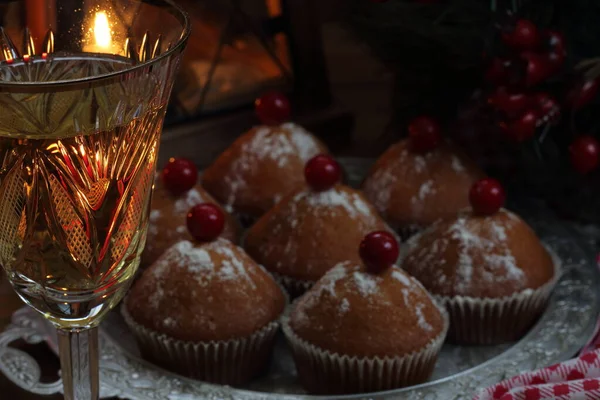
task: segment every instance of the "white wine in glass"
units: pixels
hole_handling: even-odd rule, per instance
[[[97,399],[99,390],[97,327],[104,315],[122,299],[136,271],[145,241],[150,201],[162,123],[176,70],[189,33],[188,17],[169,1],[82,1],[78,12],[61,13],[54,0],[45,0],[49,24],[39,35],[27,26],[29,13],[40,14],[40,9],[29,10],[24,6],[40,2],[17,1],[0,4],[0,45],[4,59],[0,64],[0,261],[18,295],[57,327],[65,398],[80,400]],[[14,14],[24,16],[21,26],[5,19]],[[98,26],[98,20],[105,21],[106,26]]]

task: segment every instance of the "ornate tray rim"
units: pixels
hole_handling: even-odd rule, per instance
[[[391,399],[400,397],[408,399],[454,399],[471,398],[478,388],[485,387],[525,370],[531,370],[562,361],[573,356],[585,345],[595,332],[597,319],[600,314],[600,271],[593,264],[595,253],[574,226],[549,216],[538,204],[529,204],[525,209],[533,214],[532,222],[537,231],[553,233],[553,240],[545,241],[563,260],[562,275],[545,313],[525,337],[502,353],[474,367],[450,376],[416,386],[391,391],[334,397],[338,399]],[[114,337],[101,330],[101,376],[103,397],[117,397],[135,400],[189,400],[193,399],[270,400],[278,399],[297,400],[323,399],[332,397],[260,392],[209,384],[186,378],[164,370],[136,356],[119,345]],[[8,346],[17,339],[23,339],[30,343],[48,342],[56,350],[54,334],[46,321],[31,309],[25,308],[16,312],[12,323],[6,331],[0,334],[0,371],[16,384],[27,391],[44,395],[58,393],[63,389],[60,381],[48,384],[40,382],[41,371],[36,361],[23,351]],[[368,161],[364,159],[341,159],[350,174],[365,171]],[[575,261],[568,256],[578,253]]]

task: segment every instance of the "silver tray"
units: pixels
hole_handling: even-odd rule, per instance
[[[563,261],[563,273],[545,313],[527,335],[517,343],[482,347],[462,347],[445,345],[430,381],[424,384],[398,390],[361,395],[335,397],[344,399],[470,399],[476,390],[523,371],[540,368],[572,357],[587,343],[594,333],[600,310],[600,273],[595,264],[595,254],[590,240],[600,237],[600,231],[560,221],[537,203],[521,201],[511,207],[525,216],[545,243],[554,250]],[[101,397],[117,397],[135,400],[178,400],[207,399],[272,400],[276,399],[305,400],[319,398],[305,394],[296,382],[292,359],[282,337],[278,340],[270,370],[264,377],[243,388],[234,388],[208,384],[179,376],[161,369],[141,359],[135,341],[117,312],[112,312],[101,327]],[[26,353],[9,345],[20,338],[30,343],[46,342],[56,352],[56,337],[50,325],[34,312],[25,308],[15,313],[12,324],[0,337],[0,371],[20,387],[28,391],[41,394],[59,393],[62,388],[61,382],[40,383],[41,372],[37,362]],[[366,160],[342,159],[351,184],[358,182],[369,164]]]

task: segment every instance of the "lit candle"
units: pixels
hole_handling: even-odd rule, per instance
[[[118,53],[113,40],[113,33],[109,19],[109,17],[107,13],[103,11],[99,11],[95,13],[93,24],[90,28],[87,43],[83,51],[99,53],[112,53],[110,54]]]
[[[94,30],[94,37],[96,45],[100,48],[108,50],[111,46],[112,40],[110,27],[109,23],[108,18],[105,12],[98,12],[95,17]]]

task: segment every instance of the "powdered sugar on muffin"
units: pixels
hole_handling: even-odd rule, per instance
[[[454,171],[459,172],[463,172],[465,171],[465,167],[462,162],[457,156],[453,155],[452,158],[452,162],[451,164]]]
[[[186,240],[181,241],[170,247],[142,276],[135,286],[136,295],[147,293],[145,308],[141,313],[149,320],[152,312],[161,313],[168,309],[172,310],[167,317],[157,320],[152,318],[151,322],[155,327],[176,328],[190,311],[186,311],[178,307],[173,298],[182,302],[179,307],[198,307],[198,312],[191,317],[198,320],[193,323],[203,324],[210,332],[216,318],[213,312],[206,308],[206,304],[215,304],[233,299],[240,301],[248,297],[259,298],[264,295],[263,291],[267,287],[271,290],[279,291],[269,274],[261,266],[257,264],[240,248],[223,238],[218,238],[212,242],[201,244],[195,244]],[[274,310],[259,307],[246,311],[259,320],[266,318],[266,313]],[[199,307],[200,300],[192,300],[200,295],[205,307]],[[191,300],[199,303],[185,306],[186,302]],[[138,308],[137,304],[130,304]]]
[[[291,139],[300,158],[305,161],[309,160],[317,154],[318,154],[319,148],[318,150],[319,145],[313,138],[308,131],[299,125],[289,122],[288,123],[282,124],[281,128],[290,132],[291,132]]]
[[[278,167],[282,168],[289,164],[291,159],[295,160],[299,157],[302,162],[306,162],[320,152],[319,144],[308,132],[299,126],[288,122],[280,127],[287,134],[277,134],[271,127],[263,126],[259,127],[251,140],[243,144],[241,154],[232,164],[225,178],[231,187],[231,191],[225,205],[231,208],[235,202],[238,191],[248,188],[248,183],[245,178],[246,173],[252,170],[254,164],[267,159],[275,162]],[[287,193],[276,193],[280,197]]]
[[[295,309],[296,314],[296,322],[300,325],[310,322],[307,315],[324,297],[333,298],[341,297],[339,310],[342,314],[348,311],[352,306],[351,299],[343,294],[350,293],[361,296],[362,300],[371,303],[375,312],[380,301],[389,305],[389,300],[385,298],[385,294],[380,292],[382,284],[386,278],[365,272],[363,268],[350,262],[343,262],[332,268],[298,303]],[[403,292],[404,305],[414,309],[415,314],[419,313],[418,309],[423,309],[422,301],[414,303],[411,294],[418,290],[424,291],[423,286],[415,279],[396,267],[392,267],[390,274],[393,279],[400,283],[399,289]],[[430,326],[423,315],[421,315],[425,325]]]
[[[287,227],[298,228],[302,223],[307,213],[316,218],[333,218],[347,216],[361,226],[375,226],[380,222],[379,218],[372,208],[358,192],[343,190],[339,188],[321,192],[316,192],[309,190],[299,191],[287,204],[286,211],[279,223],[275,224],[272,233],[276,235],[281,234]],[[288,240],[285,246],[286,262],[295,262],[298,248],[294,240]],[[260,251],[268,254],[277,249],[266,242],[261,245]],[[312,233],[316,238],[320,234],[323,224],[312,227]],[[312,264],[308,263],[306,267],[310,269]]]
[[[181,213],[185,214],[194,206],[203,202],[209,201],[206,195],[203,196],[196,188],[192,188],[175,201],[174,208],[176,213]]]
[[[316,192],[309,190],[304,190],[295,195],[292,201],[297,203],[303,201],[312,207],[314,212],[323,213],[336,213],[340,206],[352,219],[365,218],[373,220],[376,216],[366,201],[358,193],[339,190],[329,190],[321,192]],[[299,217],[296,215],[290,215],[290,218]],[[297,220],[291,222],[297,224]]]
[[[278,326],[278,322],[286,304],[286,297],[271,275],[259,266],[238,247],[225,239],[218,239],[204,244],[181,241],[169,248],[161,258],[148,268],[134,284],[124,302],[123,313],[126,322],[134,334],[143,356],[153,363],[175,372],[206,381],[230,385],[244,384],[265,367]]]
[[[236,281],[243,285],[245,291],[248,287],[255,289],[255,284],[246,269],[253,270],[260,267],[248,262],[248,258],[242,250],[225,239],[217,239],[217,240],[199,247],[188,241],[179,242],[167,250],[153,266],[152,273],[156,281],[156,289],[148,300],[151,308],[158,309],[165,295],[163,284],[172,267],[185,269],[192,274],[197,283],[199,288],[211,285],[213,280],[220,281]],[[175,320],[169,323],[175,324]]]
[[[389,166],[375,169],[372,176],[364,181],[363,188],[364,192],[369,194],[369,198],[373,205],[379,210],[386,210],[390,205],[394,185],[398,179],[398,175],[393,172],[397,167],[398,164],[404,161],[406,155],[406,151],[400,153],[399,157],[390,161]]]
[[[193,240],[187,230],[186,217],[190,209],[197,204],[206,203],[218,204],[201,186],[197,185],[179,196],[174,196],[166,190],[160,179],[156,184],[152,201],[148,227],[148,233],[144,252],[142,256],[142,265],[146,267],[155,261],[172,245],[182,240]],[[240,229],[237,221],[229,214],[225,213],[225,227],[222,237],[237,243]]]
[[[408,140],[403,140],[392,146],[377,160],[363,184],[364,193],[391,226],[398,229],[427,226],[440,218],[450,217],[469,205],[467,193],[473,182],[483,175],[481,171],[449,144],[445,143],[425,154],[412,152]]]
[[[328,190],[319,192],[307,189],[300,190],[287,196],[280,203],[261,218],[248,232],[244,245],[250,255],[269,270],[283,276],[303,281],[316,281],[333,265],[345,261],[359,261],[358,246],[363,237],[369,232],[389,229],[373,207],[360,192],[343,185],[338,185]]]
[[[419,282],[397,267],[392,267],[384,273],[376,275],[366,272],[363,266],[349,262],[343,262],[334,267],[294,305],[291,317],[291,325],[295,332],[301,336],[303,332],[320,332],[328,336],[328,341],[341,342],[348,340],[348,324],[357,324],[359,317],[362,322],[355,326],[356,330],[368,325],[369,316],[388,311],[390,319],[401,318],[410,324],[416,341],[426,344],[429,336],[435,330],[439,333],[443,323],[437,307]],[[372,334],[377,335],[380,329],[374,326]],[[353,319],[349,321],[349,313],[354,313]],[[328,319],[325,323],[322,319],[325,314]],[[423,339],[416,339],[421,335]],[[311,342],[310,338],[304,338]]]
[[[507,289],[499,289],[504,295],[508,293],[508,286],[513,292],[529,288],[535,282],[534,287],[545,282],[537,282],[537,272],[533,278],[524,268],[531,269],[526,256],[527,251],[515,236],[522,235],[533,243],[530,247],[530,251],[543,257],[543,261],[551,264],[551,260],[539,243],[535,246],[535,237],[521,220],[509,211],[503,209],[492,217],[476,217],[466,211],[458,215],[454,220],[439,221],[425,231],[409,240],[402,258],[402,263],[410,273],[421,279],[436,294],[472,296],[488,292],[494,287]],[[548,275],[548,271],[542,271],[542,275]]]
[[[304,164],[317,154],[327,152],[325,146],[303,128],[293,123],[286,123],[279,126],[257,126],[236,140],[205,172],[203,181],[208,190],[216,197],[223,202],[227,209],[258,217],[291,191],[303,184],[303,172]]]
[[[259,268],[251,264],[245,268],[244,263],[248,258],[241,248],[233,245],[225,239],[219,239],[201,246],[196,246],[189,241],[182,241],[176,244],[166,251],[163,255],[155,264],[153,271],[154,276],[160,281],[172,266],[188,269],[201,286],[209,285],[213,279],[224,281],[233,280],[242,281],[254,288],[254,284],[246,269]]]

